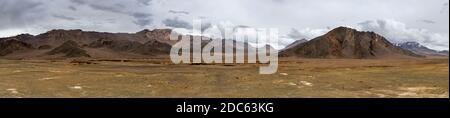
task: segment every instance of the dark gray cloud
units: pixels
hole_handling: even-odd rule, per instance
[[[442,14],[449,13],[449,3],[447,2],[448,3],[444,3],[440,12]]]
[[[137,13],[133,13],[132,16],[137,20],[133,22],[136,23],[134,24],[141,26],[141,27],[146,26],[152,23],[153,19],[152,18],[152,14],[147,13],[143,13],[135,12]]]
[[[0,29],[12,27],[14,28],[21,27],[26,25],[31,24],[36,20],[43,17],[41,13],[44,9],[40,7],[44,4],[43,3],[31,1],[32,0],[24,0],[20,1],[16,0],[1,0],[0,3]]]
[[[177,28],[193,29],[192,28],[193,26],[189,23],[185,21],[181,20],[176,17],[177,18],[170,19],[166,19],[161,22],[167,26]]]
[[[127,6],[123,4],[119,3],[116,3],[112,6],[115,7],[122,9],[126,9]]]
[[[70,0],[70,1],[79,5],[83,5],[87,3],[83,0]]]
[[[148,25],[152,23],[154,21],[151,19],[136,19],[138,20],[134,21],[135,24],[140,26],[143,27]]]
[[[89,6],[94,9],[97,10],[105,11],[107,12],[120,13],[124,13],[122,10],[124,9],[121,7],[117,7],[117,5],[111,6],[100,5],[94,4],[90,4]]]
[[[89,4],[90,7],[96,10],[97,10],[114,13],[123,14],[130,16],[131,16],[136,19],[133,22],[133,23],[141,27],[143,27],[152,24],[153,20],[152,16],[154,16],[150,13],[138,12],[127,11],[127,6],[123,4],[116,3],[114,4],[109,6],[105,5],[91,4]],[[145,1],[139,1],[142,2],[147,2]],[[148,2],[150,2],[149,0]]]
[[[419,21],[425,23],[430,24],[435,24],[437,22],[430,20],[421,20]]]
[[[67,8],[73,11],[77,11],[77,8],[73,6],[70,6]]]
[[[151,1],[153,0],[137,0],[138,3],[148,6],[151,5]]]
[[[62,19],[65,20],[71,20],[69,21],[77,20],[75,18],[63,15],[55,14],[51,15],[56,18]]]
[[[142,18],[148,18],[152,16],[152,14],[147,13],[135,12],[137,13],[133,13],[132,16],[139,19]]]
[[[189,15],[190,13],[186,11],[181,11],[173,10],[169,10],[169,13],[176,14],[182,14]]]

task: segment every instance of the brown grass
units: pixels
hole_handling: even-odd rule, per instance
[[[64,98],[93,97],[119,97],[123,98],[162,97],[231,97],[235,98],[250,97],[262,98],[266,97],[285,98],[314,97],[338,98],[347,97],[357,98],[402,97],[429,97],[433,98],[440,97],[449,98],[449,70],[448,59],[404,59],[376,60],[368,59],[364,60],[352,59],[306,59],[280,58],[279,73],[270,75],[258,75],[259,64],[239,64],[194,65],[184,64],[180,65],[170,64],[170,60],[158,59],[110,61],[106,60],[89,60],[97,64],[70,64],[71,60],[54,61],[42,60],[0,60],[0,97],[60,97]]]

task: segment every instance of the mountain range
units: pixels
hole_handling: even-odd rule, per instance
[[[391,43],[386,39],[384,37],[373,32],[363,32],[353,29],[345,27],[338,27],[323,35],[313,39],[307,42],[299,44],[288,49],[282,50],[280,53],[281,56],[291,56],[309,58],[359,58],[357,59],[366,58],[393,58],[416,57],[422,57],[422,56],[396,46]]]
[[[449,54],[449,52],[447,51],[437,51],[429,48],[420,44],[421,43],[415,42],[406,42],[402,43],[399,43],[395,45],[404,49],[406,49],[415,53],[418,54],[426,56],[448,56]]]
[[[22,34],[14,37],[0,38],[0,58],[13,59],[55,59],[78,58],[114,59],[127,58],[127,59],[144,58],[165,58],[169,57],[171,48],[179,41],[170,40],[171,29],[156,29],[154,30],[145,30],[134,33],[118,33],[96,32],[77,30],[52,30],[45,33],[34,36],[29,34]],[[251,47],[248,43],[233,41],[233,44],[229,44],[222,40],[220,44],[223,47],[230,47],[236,50],[255,50],[256,48]],[[191,39],[202,38],[201,42],[201,46],[204,47],[211,41],[221,39],[213,39],[203,40],[208,37],[200,37],[189,35],[184,35]],[[177,40],[181,40],[181,36],[179,36]]]
[[[134,33],[117,33],[97,32],[77,30],[52,30],[42,34],[37,35],[23,34],[11,37],[4,38],[0,38],[0,58],[11,59],[55,59],[78,58],[105,58],[110,59],[125,58],[129,59],[140,58],[168,57],[171,48],[178,41],[170,40],[171,29],[155,29],[153,30],[144,30]],[[386,38],[373,32],[362,32],[354,29],[343,27],[338,27],[323,35],[308,41],[305,39],[299,40],[287,46],[286,48],[279,51],[280,56],[311,58],[405,58],[416,58],[430,55],[439,56],[448,56],[448,51],[440,52],[429,49],[417,43],[393,44],[389,42]],[[232,47],[236,50],[249,50],[251,46],[247,43],[234,41],[235,45],[225,44],[221,44],[225,47]],[[203,47],[212,40],[201,41]],[[239,49],[236,45],[245,46],[245,49]],[[265,48],[273,49],[270,46]],[[195,36],[189,36],[191,39]]]
[[[4,38],[0,39],[0,56],[4,58],[15,59],[24,59],[35,58],[42,59],[75,58],[121,58],[125,57],[130,58],[141,58],[163,56],[168,54],[174,41],[170,41],[169,38],[171,30],[163,29],[157,29],[152,31],[145,30],[135,33],[117,33],[95,32],[88,32],[80,30],[54,30],[41,34],[35,36],[27,34],[23,34],[13,37]]]

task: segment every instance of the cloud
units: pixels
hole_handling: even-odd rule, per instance
[[[385,37],[390,41],[394,43],[400,43],[404,42],[413,41],[418,42],[433,49],[442,50],[448,50],[449,43],[448,36],[444,36],[440,34],[431,32],[427,30],[423,29],[410,28],[406,26],[407,25],[403,23],[398,21],[392,20],[371,20],[359,23],[360,29],[364,31],[373,31]]]
[[[285,35],[280,36],[280,40],[278,45],[274,45],[279,48],[276,49],[281,49],[294,42],[297,40],[306,39],[306,40],[310,40],[317,37],[322,35],[328,32],[331,29],[325,28],[327,29],[320,29],[304,28],[300,30],[299,30],[295,28],[291,28],[289,32]]]
[[[0,0],[0,33],[8,30],[9,34],[15,32],[37,34],[45,32],[52,29],[78,29],[108,32],[127,32],[131,33],[145,29],[163,28],[168,24],[172,26],[191,28],[193,18],[203,18],[208,20],[202,23],[202,32],[215,27],[221,29],[225,27],[233,28],[239,25],[244,25],[259,28],[278,28],[280,32],[280,36],[287,42],[293,41],[300,38],[311,39],[322,34],[330,29],[340,26],[359,27],[359,22],[371,19],[390,19],[394,18],[407,25],[415,29],[427,29],[428,34],[437,34],[428,36],[435,38],[423,38],[432,40],[424,42],[433,42],[438,36],[448,40],[448,0],[412,0],[384,0],[380,1],[366,0],[257,0],[191,0],[187,2],[184,0],[52,0],[45,2],[41,0]],[[290,31],[294,27],[297,31]],[[228,26],[227,22],[234,23]],[[439,43],[428,43],[437,45]],[[178,17],[177,21],[173,17]]]
[[[278,3],[284,3],[286,1],[284,0],[272,0],[273,2]]]
[[[70,6],[67,8],[73,11],[77,11],[77,8],[73,6]]]
[[[442,14],[443,14],[447,13],[448,15],[449,11],[449,3],[447,2],[448,3],[444,3],[440,12]]]
[[[20,1],[14,0],[1,0],[0,3],[0,30],[6,28],[15,28],[22,27],[27,25],[32,24],[37,20],[43,17],[41,13],[46,10],[41,7],[44,3],[37,2],[30,0],[24,0]]]
[[[125,13],[122,11],[122,7],[116,7],[120,5],[116,4],[115,6],[107,6],[94,4],[90,4],[89,6],[94,9],[97,10],[106,11],[106,12],[121,13]]]
[[[83,0],[70,0],[70,1],[79,5],[83,5],[87,3]]]
[[[137,0],[138,3],[144,5],[148,6],[152,4],[150,2],[153,0]]]
[[[232,38],[229,36],[232,36],[236,34],[238,28],[250,28],[249,26],[241,25],[236,25],[231,22],[227,21],[216,22],[204,21],[206,22],[202,22],[202,29],[203,35],[208,37],[225,38],[227,35],[228,37],[226,38]],[[231,31],[227,32],[225,31],[229,30]]]
[[[296,29],[292,28],[289,34],[287,34],[288,37],[294,39],[302,39],[306,37],[302,34]]]
[[[309,40],[324,34],[329,30],[327,29],[316,29],[306,28],[299,30],[298,30],[294,28],[292,28],[290,32],[287,35],[288,38],[291,38],[295,40],[304,39],[305,39]]]
[[[67,20],[71,21],[76,20],[75,18],[66,16],[64,15],[53,14],[52,16],[56,18],[63,19],[63,20]]]
[[[430,20],[421,20],[419,21],[425,23],[430,24],[435,24],[437,22]]]
[[[176,17],[172,19],[166,19],[162,21],[162,23],[169,27],[179,28],[192,29],[193,26],[189,23],[185,21],[178,19],[178,17]]]
[[[131,15],[135,18],[139,19],[143,19],[148,18],[152,16],[152,14],[147,13],[135,12],[137,13],[134,13]]]
[[[201,28],[202,32],[203,32],[208,29],[212,27],[212,23],[210,22],[202,22]]]
[[[102,5],[91,3],[89,3],[89,6],[90,7],[96,10],[98,10],[112,13],[128,15],[128,16],[132,16],[135,20],[134,19],[133,23],[140,27],[144,27],[149,25],[152,24],[153,20],[152,16],[154,16],[150,13],[146,13],[138,11],[137,12],[132,9],[129,8],[132,8],[128,6],[123,3],[115,3],[108,5]],[[137,0],[138,3],[143,4],[149,4],[150,0]],[[82,3],[84,4],[88,4],[88,3]]]
[[[152,23],[154,21],[151,19],[138,19],[132,23],[136,23],[134,24],[138,25],[142,27],[146,26]]]
[[[135,12],[137,13],[133,13],[132,16],[137,20],[133,22],[136,23],[134,24],[141,26],[141,27],[151,24],[153,20],[152,18],[152,14],[147,13],[143,13]]]
[[[169,10],[169,13],[176,14],[180,14],[189,15],[190,13],[186,11],[179,11],[173,10]]]

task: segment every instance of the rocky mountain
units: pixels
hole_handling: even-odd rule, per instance
[[[37,58],[43,59],[62,58],[138,58],[161,57],[168,57],[172,47],[178,40],[170,40],[171,29],[156,29],[154,30],[145,30],[134,33],[117,33],[97,32],[77,30],[52,30],[45,33],[34,36],[29,34],[24,34],[12,37],[0,38],[0,58],[18,59]],[[340,27],[330,31],[326,34],[308,41],[304,39],[296,41],[278,53],[282,56],[286,56],[310,58],[388,58],[411,57],[424,57],[419,54],[427,55],[430,54],[448,54],[448,51],[444,52],[431,51],[427,48],[414,43],[399,44],[398,46],[392,44],[383,37],[373,32],[363,32],[353,29],[344,27]],[[223,39],[221,45],[224,47],[231,47],[235,50],[256,50],[256,48],[252,47],[247,43],[235,41],[231,44],[225,44]],[[214,40],[221,40],[219,39],[213,39],[209,40],[202,40],[202,47]],[[193,38],[196,36],[189,36],[188,37]],[[266,48],[274,49],[267,46]],[[245,47],[241,49],[237,47]]]
[[[27,34],[24,34],[12,37],[4,38],[0,38],[0,58],[17,59],[32,59],[36,58],[41,59],[53,59],[76,58],[97,58],[101,59],[122,58],[142,58],[165,57],[169,56],[172,46],[182,39],[180,35],[179,40],[170,40],[171,29],[155,29],[153,30],[144,30],[134,33],[117,33],[97,32],[77,30],[52,30],[35,36]],[[221,40],[222,43],[214,44],[215,45],[222,45],[223,47],[232,48],[236,50],[257,50],[252,48],[246,43],[237,41],[233,41],[233,44],[224,44],[225,40],[217,39],[210,39],[208,40],[201,40],[201,46],[204,47],[210,42],[214,40]],[[184,35],[192,39],[198,36]],[[208,37],[199,37],[203,39]]]
[[[82,49],[82,47],[78,45],[75,41],[70,40],[68,41],[67,41],[58,47],[57,47],[46,54],[53,55],[61,54],[65,57],[70,57],[68,58],[77,57],[91,57],[87,52],[86,50]]]
[[[17,36],[4,38],[0,38],[0,58],[5,57],[12,59],[35,58],[76,58],[80,57],[103,58],[142,58],[158,56],[165,56],[169,54],[171,47],[176,41],[169,40],[171,31],[170,29],[157,29],[153,30],[145,30],[135,33],[115,33],[97,32],[77,30],[52,30],[45,33],[34,36],[29,34],[22,34]]]
[[[310,58],[354,58],[358,59],[365,58],[401,58],[418,57],[422,57],[422,56],[396,46],[391,43],[383,37],[373,32],[363,32],[353,29],[345,27],[338,27],[323,35],[313,39],[307,42],[296,45],[282,51],[280,53],[281,56],[288,56]]]
[[[27,50],[29,50],[33,49],[33,46],[22,41],[21,41],[14,39],[6,39],[4,40],[0,40],[0,56],[3,56],[14,53],[15,52]]]
[[[440,54],[445,54],[443,55],[449,56],[449,51],[447,50],[442,50],[444,51],[439,51]]]
[[[297,40],[294,42],[285,47],[284,49],[289,49],[294,47],[303,43],[308,42],[308,40],[304,39],[299,39],[301,40]]]
[[[424,46],[417,42],[404,42],[406,43],[402,43],[396,44],[397,46],[402,48],[413,52],[417,54],[428,56],[448,56],[448,51],[439,51],[433,50],[429,48]]]

